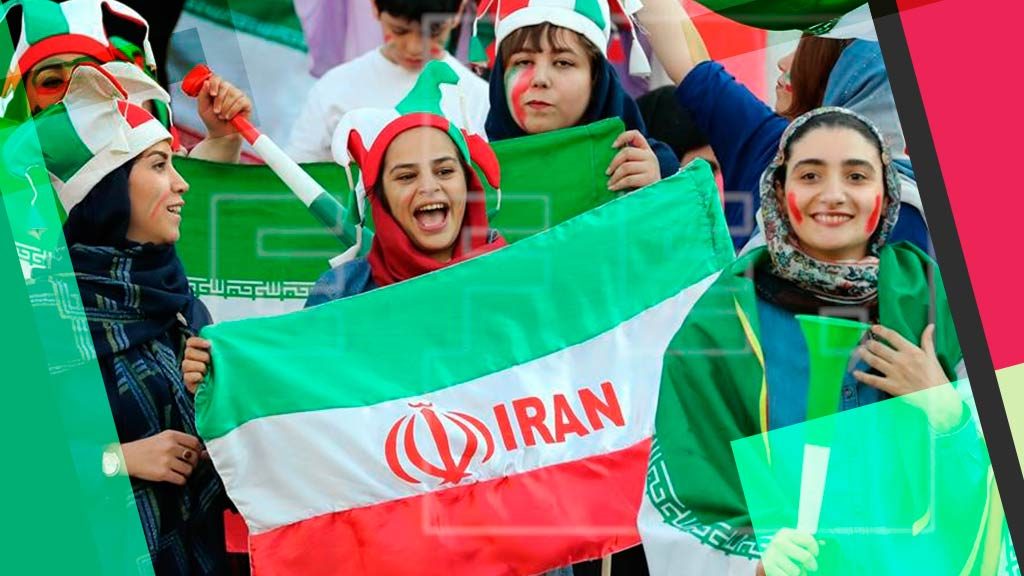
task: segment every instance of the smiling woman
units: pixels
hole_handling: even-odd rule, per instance
[[[447,134],[437,129],[425,126],[410,129],[396,137],[387,150],[381,176],[375,193],[383,203],[385,209],[398,223],[415,248],[440,263],[448,263],[452,258],[456,240],[461,230],[466,207],[468,181],[466,167],[454,143]]]
[[[868,127],[851,116],[835,112],[816,116],[804,123],[788,142],[784,152],[787,162],[775,171],[774,182],[776,193],[785,206],[794,237],[807,255],[822,261],[858,261],[868,256],[868,242],[878,227],[882,210],[899,201],[886,197],[885,170],[883,166],[883,154]]]
[[[374,240],[368,256],[350,261],[325,273],[312,288],[306,306],[313,306],[419,276],[499,248],[506,243],[497,233],[489,228],[483,183],[470,162],[478,166],[493,188],[499,188],[500,178],[496,157],[488,144],[477,135],[469,136],[443,116],[440,108],[441,84],[458,82],[458,75],[446,63],[435,61],[428,64],[410,92],[393,111],[362,109],[351,112],[342,119],[334,136],[335,160],[344,165],[354,160],[359,166],[362,179],[360,184],[370,205],[374,227]]]
[[[190,290],[186,274],[173,246],[180,236],[181,209],[188,186],[172,165],[171,134],[151,113],[127,100],[125,89],[104,68],[81,65],[72,72],[63,101],[42,111],[31,123],[18,128],[33,137],[38,134],[46,164],[57,183],[57,192],[68,216],[63,228],[67,250],[56,257],[69,259],[74,272],[73,280],[59,275],[47,280],[77,284],[95,355],[103,380],[120,442],[96,454],[96,464],[107,476],[126,475],[130,480],[156,575],[226,574],[222,518],[229,501],[196,433],[194,408],[179,367],[187,338],[210,321],[208,312]],[[4,149],[5,158],[31,149],[21,146],[19,151]],[[25,141],[15,134],[7,145]]]
[[[180,239],[181,208],[186,203],[182,196],[190,188],[175,169],[172,163],[172,151],[169,141],[162,141],[150,147],[134,160],[129,178],[131,213],[126,238],[136,243],[172,244]]]
[[[840,412],[903,396],[913,405],[916,392],[933,388],[934,406],[921,407],[920,422],[934,438],[973,450],[981,442],[969,410],[956,387],[941,385],[966,377],[962,355],[937,265],[911,243],[890,241],[900,206],[900,181],[880,131],[868,119],[842,108],[819,108],[796,119],[783,133],[776,155],[759,180],[766,245],[751,251],[728,266],[690,314],[695,320],[677,334],[679,350],[739,350],[735,353],[698,358],[685,354],[667,354],[658,411],[678,414],[679,431],[659,428],[658,441],[671,465],[684,470],[702,469],[706,473],[673,483],[675,509],[690,509],[696,517],[722,520],[714,529],[726,531],[719,544],[707,542],[676,561],[705,566],[714,573],[730,571],[765,575],[759,557],[730,556],[727,552],[752,529],[729,442],[807,421],[811,401],[811,354],[797,315],[853,319],[874,324],[850,359],[830,408]],[[807,532],[783,531],[762,552],[769,571],[784,556],[785,573],[816,571],[817,542]],[[699,535],[711,527],[694,525],[690,530]]]

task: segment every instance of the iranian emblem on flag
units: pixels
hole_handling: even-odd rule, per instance
[[[411,484],[422,482],[407,470],[414,470],[440,481],[440,485],[455,484],[473,476],[467,471],[475,459],[485,465],[495,454],[495,443],[491,428],[480,419],[463,412],[453,411],[439,413],[430,402],[408,404],[416,413],[400,418],[389,430],[385,446],[387,464],[395,476]],[[562,444],[570,434],[582,437],[601,430],[608,424],[621,428],[627,424],[611,382],[605,381],[600,386],[601,396],[587,387],[576,391],[584,418],[581,419],[565,394],[554,394],[550,401],[550,410],[541,397],[534,396],[516,399],[508,405],[500,402],[489,411],[501,440],[498,450],[508,453],[540,444]],[[416,437],[416,423],[429,432],[430,443],[441,465],[436,465],[423,456]]]

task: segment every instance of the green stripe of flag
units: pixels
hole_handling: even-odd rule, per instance
[[[347,248],[322,225],[269,167],[262,165],[239,165],[231,166],[187,158],[174,158],[175,167],[190,185],[183,211],[180,242],[175,246],[189,276],[222,280],[255,281],[263,283],[302,282],[313,283],[328,267],[327,262]],[[338,164],[304,164],[303,169],[342,203],[346,205],[351,197],[343,170]]]
[[[291,1],[269,0],[188,0],[185,6],[187,12],[229,28],[252,35],[305,52],[308,50],[300,23]]]
[[[700,162],[669,179],[619,199],[502,250],[422,277],[291,315],[216,324],[202,331],[213,343],[213,372],[196,398],[198,424],[204,439],[216,439],[248,421],[277,414],[368,405],[425,394],[539,358],[604,333],[722,268],[732,257],[732,250],[713,179],[706,163]]]

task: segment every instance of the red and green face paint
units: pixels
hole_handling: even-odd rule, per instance
[[[791,73],[787,71],[782,75],[782,79],[781,81],[784,91],[788,93],[792,93],[793,91],[791,76]]]
[[[532,67],[527,68],[523,67],[514,67],[506,73],[505,84],[508,90],[510,88],[509,96],[511,111],[515,119],[522,125],[525,123],[526,117],[525,107],[522,101],[522,97],[532,84],[535,71]]]

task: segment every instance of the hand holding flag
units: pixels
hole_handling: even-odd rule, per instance
[[[275,143],[251,124],[244,114],[235,114],[229,121],[267,164],[288,186],[321,222],[349,247],[357,243],[356,233],[352,226],[346,225],[346,209],[311,177]],[[182,89],[185,94],[194,97],[198,97],[214,76],[213,72],[205,65],[199,64],[186,75],[182,82]],[[362,245],[368,248],[371,242],[365,241]]]

